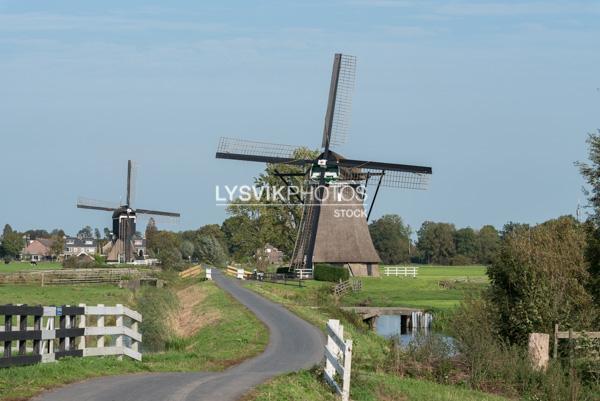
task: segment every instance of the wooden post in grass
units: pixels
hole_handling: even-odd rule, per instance
[[[535,370],[545,371],[548,365],[549,359],[549,335],[545,333],[529,333],[528,349],[529,357],[533,366]]]

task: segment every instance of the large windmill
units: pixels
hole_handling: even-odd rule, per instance
[[[165,216],[173,218],[179,217],[180,213],[167,212],[144,209],[134,209],[132,205],[133,201],[134,187],[134,170],[132,161],[129,159],[128,164],[125,202],[117,205],[111,205],[110,203],[80,198],[77,204],[78,208],[106,211],[112,212],[113,228],[112,240],[105,249],[108,262],[121,262],[128,263],[133,261],[136,257],[133,239],[136,232],[136,220],[138,214],[161,216]]]
[[[347,137],[357,61],[354,56],[335,54],[322,141],[322,151],[316,159],[298,158],[300,147],[226,138],[220,138],[216,158],[269,163],[277,165],[291,165],[303,167],[307,185],[312,189],[302,200],[304,208],[290,266],[295,269],[312,269],[314,263],[328,263],[346,265],[354,275],[378,275],[377,265],[380,261],[371,239],[368,228],[368,220],[380,187],[388,187],[412,189],[425,189],[432,171],[430,167],[349,159],[333,151],[333,147],[344,143]],[[376,187],[368,212],[364,213],[364,197],[356,188],[370,185]],[[342,197],[333,195],[334,192],[350,194]],[[350,214],[338,213],[350,209]],[[285,181],[284,173],[279,176]]]

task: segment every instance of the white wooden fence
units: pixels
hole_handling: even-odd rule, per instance
[[[352,355],[352,340],[344,340],[343,334],[343,327],[338,320],[330,319],[327,324],[327,343],[325,349],[326,364],[324,374],[324,378],[331,386],[337,394],[341,395],[343,401],[348,401],[350,392],[351,361]]]
[[[139,332],[139,324],[142,320],[142,315],[122,305],[107,308],[103,305],[89,306],[82,304],[78,306],[34,306],[9,304],[0,306],[0,316],[4,317],[4,326],[0,328],[0,344],[3,343],[4,352],[0,356],[0,367],[27,365],[42,362],[52,362],[64,357],[79,357],[108,355],[127,356],[137,360],[142,358],[139,348],[142,338]],[[29,326],[27,322],[32,322],[34,326]],[[14,319],[17,325],[12,325]]]
[[[298,277],[300,279],[312,279],[313,277],[313,270],[311,269],[296,269],[295,271],[296,277]]]
[[[85,314],[80,319],[79,325],[84,328],[85,335],[80,338],[79,349],[83,349],[83,356],[96,356],[117,355],[122,357],[124,355],[141,362],[142,356],[139,350],[139,345],[142,341],[142,336],[139,332],[139,324],[142,320],[142,315],[120,304],[113,307],[107,306],[100,304],[96,306],[88,306],[81,304],[85,309]],[[114,345],[105,346],[105,336],[116,336]],[[91,347],[86,344],[86,337],[96,337],[96,347]],[[105,325],[107,316],[114,316],[115,324],[109,326]],[[86,324],[91,316],[96,316],[96,326]],[[125,323],[125,319],[129,320],[129,325]]]
[[[407,277],[412,276],[414,279],[418,273],[418,267],[414,266],[384,266],[384,276],[393,276],[398,277],[402,276]]]

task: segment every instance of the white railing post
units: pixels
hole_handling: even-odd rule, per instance
[[[350,378],[351,370],[352,348],[352,340],[346,340],[345,344],[346,344],[344,355],[344,363],[342,383],[342,401],[349,401],[350,389]]]
[[[104,328],[105,318],[103,314],[98,314],[97,317],[97,327],[100,328]],[[97,336],[97,348],[103,348],[105,344],[104,338],[104,334],[101,334]],[[104,313],[102,311],[104,304],[98,304],[98,308],[100,311],[100,313]],[[101,330],[98,331],[101,332]]]
[[[72,324],[70,316],[67,313],[65,316],[64,314],[65,324],[65,328],[68,329],[72,328]],[[69,337],[65,337],[64,340],[64,346],[65,351],[71,350],[70,349],[70,339]],[[69,307],[71,305],[66,305],[66,307]]]
[[[208,280],[212,280],[212,270],[211,268],[207,268],[206,271],[206,279]]]
[[[139,342],[132,338],[131,341],[131,349],[137,353],[138,352],[139,352]],[[132,320],[132,323],[131,328],[133,332],[138,333],[139,333],[138,323],[136,320]]]
[[[86,304],[79,304],[79,306],[84,308],[84,314],[79,316],[79,319],[78,328],[83,328],[85,331],[86,323],[86,313],[87,313],[85,309],[86,308]],[[78,349],[83,350],[86,348],[86,341],[85,334],[81,336],[80,335],[79,340]]]
[[[121,304],[117,304],[116,307],[117,307],[116,324],[117,329],[119,333],[122,333],[124,325],[123,322],[123,305]],[[117,348],[121,348],[121,352],[123,352],[122,347],[123,349],[123,334],[119,334],[116,336],[116,340],[115,345]],[[122,360],[122,355],[119,355],[117,359]]]
[[[350,393],[351,362],[352,354],[352,340],[344,340],[343,326],[339,324],[339,320],[330,319],[327,324],[327,344],[325,350],[326,364],[324,373],[324,377],[337,394],[341,395],[343,401],[348,401]],[[342,380],[341,386],[335,381],[336,373]]]
[[[335,369],[331,361],[327,357],[326,359],[325,374],[331,378],[333,378],[335,374]],[[338,353],[335,351],[336,345],[332,337],[328,336],[327,341],[326,347],[334,356]],[[339,326],[339,320],[329,320],[328,324],[336,333]]]

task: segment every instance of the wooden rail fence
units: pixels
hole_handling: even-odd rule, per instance
[[[203,271],[201,265],[197,265],[192,267],[191,267],[178,273],[179,278],[190,278],[199,276]]]
[[[139,324],[142,320],[142,315],[122,305],[107,308],[103,305],[91,306],[81,304],[77,306],[39,306],[17,305],[0,305],[0,315],[4,315],[4,325],[0,331],[0,340],[3,344],[3,354],[0,358],[0,367],[18,366],[44,362],[52,362],[66,356],[82,357],[104,355],[125,355],[137,360],[141,360],[139,349],[142,337],[139,331]],[[116,323],[113,325],[105,325],[107,316]],[[106,339],[112,343],[106,346]],[[58,328],[55,327],[58,318]]]
[[[246,279],[253,274],[251,273],[253,272],[246,271],[245,269],[233,266],[227,266],[226,273],[226,274],[237,278],[242,280]]]
[[[362,290],[362,281],[355,279],[350,279],[343,282],[341,281],[337,284],[333,286],[332,290],[333,294],[337,297],[341,296],[345,294],[349,291],[358,292]]]
[[[150,269],[118,268],[99,268],[97,269],[69,269],[47,270],[7,273],[0,273],[0,284],[9,284],[40,283],[41,285],[66,284],[106,283],[117,283],[125,279],[141,279],[150,278],[154,275],[154,271]]]
[[[558,339],[566,339],[573,340],[581,338],[600,339],[600,332],[591,332],[586,331],[578,332],[570,330],[566,331],[559,331],[559,325],[555,323],[554,334],[554,339],[553,358],[557,358],[558,354]]]
[[[327,324],[326,328],[327,334],[327,343],[325,347],[325,351],[326,363],[324,373],[324,378],[330,385],[337,394],[341,395],[343,401],[348,401],[350,393],[351,362],[352,356],[352,340],[345,340],[344,337],[343,327],[338,320],[330,319]]]
[[[410,277],[416,278],[418,271],[418,267],[414,266],[384,266],[384,275],[389,277],[390,276],[398,277],[402,276],[407,277],[412,276]]]

